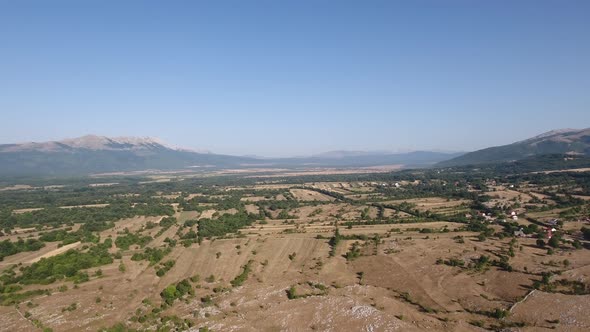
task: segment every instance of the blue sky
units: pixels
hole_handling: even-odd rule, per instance
[[[304,155],[332,150],[397,150],[418,149],[473,150],[523,139],[555,128],[590,128],[590,1],[582,1],[220,1],[21,1],[0,1],[0,143],[61,139],[90,133],[111,136],[157,136],[173,144],[231,154],[252,154],[270,156]]]

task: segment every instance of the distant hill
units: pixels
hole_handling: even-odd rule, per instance
[[[126,137],[110,138],[101,136],[89,135],[83,137],[58,141],[36,143],[8,144],[0,145],[0,175],[8,176],[21,175],[82,175],[94,173],[146,170],[163,170],[180,169],[192,167],[233,167],[245,163],[250,163],[256,160],[251,158],[220,155],[209,153],[199,153],[170,146],[157,139],[151,138]]]
[[[425,167],[432,166],[438,162],[454,158],[464,153],[449,153],[425,151],[417,151],[401,153],[381,152],[347,151],[333,151],[308,157],[274,159],[269,161],[278,166],[299,165],[331,167],[356,167],[386,165],[402,164],[406,167]]]
[[[539,155],[560,154],[590,155],[590,128],[585,129],[564,129],[547,132],[529,139],[502,146],[488,148],[468,153],[449,160],[439,162],[436,166],[445,167],[451,166],[472,165],[494,163],[521,160],[528,157]]]
[[[550,171],[576,171],[576,169],[585,169],[590,168],[590,156],[584,155],[543,154],[526,157],[517,161],[494,163],[490,163],[473,165],[461,165],[441,168],[445,170],[450,170],[461,173],[467,173],[475,171],[482,173],[489,173],[489,176],[510,175]]]
[[[173,147],[158,139],[146,137],[108,137],[92,135],[57,141],[0,145],[0,176],[35,176],[39,175],[60,176],[73,176],[100,173],[152,170],[174,170],[212,168],[278,167],[287,168],[310,167],[361,167],[399,164],[409,167],[425,167],[458,156],[458,153],[446,153],[422,151],[403,153],[350,151],[330,152],[309,157],[287,158],[268,158],[222,155],[211,153],[204,153]]]

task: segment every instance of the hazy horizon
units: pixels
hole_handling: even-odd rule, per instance
[[[0,143],[57,140],[91,134],[110,136],[153,136],[177,146],[223,154],[274,157],[311,155],[335,150],[390,151],[428,150],[433,151],[470,151],[522,140],[554,129],[590,127],[590,22],[587,18],[590,2],[534,1],[510,2],[430,1],[405,3],[385,1],[357,2],[326,1],[322,2],[222,1],[213,3],[180,1],[162,3],[130,1],[123,2],[25,1],[0,3],[0,74],[0,108],[4,114],[0,123]]]
[[[93,133],[89,133],[78,137],[65,137],[43,140],[31,141],[0,142],[0,145],[5,144],[43,143],[48,142],[82,138],[86,136],[97,136],[111,138],[127,138],[132,137],[136,138],[155,139],[160,143],[176,149],[186,149],[201,153],[208,153],[255,157],[258,158],[288,158],[311,157],[340,152],[374,154],[385,154],[389,153],[396,154],[425,151],[423,152],[435,152],[452,154],[457,153],[465,153],[477,150],[457,150],[430,148],[408,149],[403,148],[389,149],[374,149],[370,148],[362,149],[355,149],[339,148],[328,150],[317,151],[312,147],[309,151],[316,151],[301,154],[285,154],[271,155],[249,154],[240,154],[222,153],[205,149],[191,147],[190,144],[174,144],[156,136],[106,135],[102,135]],[[525,137],[512,142],[505,143],[509,144],[525,140],[547,132],[544,132],[530,137]],[[586,128],[556,128],[549,131],[568,129],[577,130]],[[485,148],[496,146],[504,145],[506,144],[499,144],[482,147]]]

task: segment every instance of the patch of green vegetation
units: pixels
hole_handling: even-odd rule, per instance
[[[86,252],[79,251],[71,249],[62,254],[47,258],[42,259],[29,266],[23,267],[20,275],[6,278],[5,274],[0,279],[5,284],[19,283],[22,284],[49,284],[59,279],[67,278],[76,282],[80,282],[88,280],[88,275],[81,270],[113,263],[113,259],[104,246],[98,245],[89,248]]]
[[[54,242],[61,241],[60,247],[61,246],[77,242],[84,242],[99,243],[99,237],[90,231],[85,231],[81,229],[75,232],[68,231],[68,229],[63,229],[61,230],[56,230],[40,234],[39,240],[46,242]]]
[[[79,207],[64,209],[57,207],[49,207],[39,210],[28,212],[8,215],[4,218],[0,218],[0,227],[5,228],[11,228],[15,226],[24,227],[39,225],[56,227],[63,224],[83,223],[83,229],[90,231],[99,231],[114,227],[112,221],[141,215],[145,216],[174,215],[174,209],[169,205],[152,202],[149,204],[142,203],[133,205],[129,203],[118,202],[102,207]]]
[[[328,243],[330,245],[331,249],[329,254],[331,258],[332,257],[335,255],[336,248],[340,242],[342,238],[338,229],[339,228],[336,228],[334,234],[330,239]]]
[[[478,259],[469,264],[468,268],[469,267],[479,272],[487,270],[491,264],[490,257],[485,255],[481,255]]]
[[[243,269],[241,273],[232,280],[230,282],[233,287],[237,287],[242,285],[247,279],[251,270],[251,266],[253,262],[251,259],[247,264],[243,266]]]
[[[62,308],[62,312],[68,311],[70,312],[74,311],[78,308],[77,303],[73,303],[69,305],[69,306]]]
[[[291,215],[289,214],[287,210],[281,210],[277,216],[278,219],[297,219],[297,216]]]
[[[180,299],[188,295],[194,296],[194,290],[190,283],[188,279],[184,279],[176,284],[172,284],[166,287],[160,294],[163,299],[168,305],[172,305],[176,299]]]
[[[20,239],[14,243],[9,240],[5,240],[0,242],[0,261],[3,261],[4,257],[16,254],[20,252],[37,251],[44,247],[45,245],[44,243],[38,240],[34,239],[28,239],[26,240]]]
[[[46,289],[41,289],[28,291],[20,293],[8,293],[4,292],[0,288],[0,304],[4,306],[8,306],[20,303],[26,299],[37,296],[42,295],[49,295],[52,293]]]
[[[298,297],[296,289],[294,285],[292,285],[286,292],[288,299],[297,299]]]
[[[173,260],[169,260],[160,264],[158,269],[157,269],[156,273],[158,277],[162,277],[164,275],[175,265],[175,261]]]
[[[310,218],[314,217],[322,213],[323,211],[323,209],[321,208],[317,208],[311,212],[308,216]]]
[[[436,264],[444,264],[449,266],[458,267],[463,267],[465,266],[465,262],[464,261],[457,258],[452,258],[447,260],[439,259],[441,258],[437,259]]]
[[[199,238],[206,238],[223,236],[229,233],[234,233],[244,227],[251,225],[256,219],[254,216],[250,215],[243,211],[237,213],[232,215],[228,214],[224,214],[215,220],[209,219],[200,219],[198,225],[198,234]]]
[[[153,239],[149,236],[143,236],[139,234],[135,233],[130,233],[126,228],[125,232],[126,234],[122,236],[118,236],[115,241],[115,245],[119,248],[123,250],[128,250],[131,245],[138,245],[141,247],[143,247]]]
[[[345,257],[347,261],[351,261],[361,256],[361,251],[359,247],[361,245],[357,242],[356,242],[354,243],[353,243],[350,249],[345,255]]]
[[[134,253],[131,258],[131,260],[136,261],[145,260],[149,261],[150,266],[155,264],[162,260],[163,258],[171,252],[171,248],[164,248],[166,249],[158,248],[153,248],[147,247],[143,253]]]
[[[589,285],[577,280],[569,280],[563,279],[557,280],[553,282],[549,282],[549,281],[545,274],[543,279],[539,282],[535,282],[533,286],[534,288],[539,289],[545,292],[556,293],[560,293],[570,295],[586,295],[590,294],[590,285]]]
[[[154,237],[155,238],[159,237],[160,236],[173,225],[176,224],[177,221],[175,217],[165,217],[163,218],[162,218],[159,224],[161,228],[158,232]]]

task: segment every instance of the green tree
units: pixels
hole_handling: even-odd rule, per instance
[[[162,291],[161,295],[167,304],[172,304],[177,297],[177,289],[175,285],[169,285]]]
[[[560,243],[559,238],[557,236],[553,236],[548,242],[548,245],[554,248],[558,248]]]

